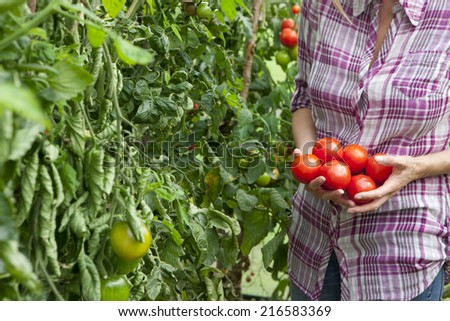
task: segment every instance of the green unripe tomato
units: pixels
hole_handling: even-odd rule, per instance
[[[128,301],[130,292],[130,287],[129,283],[127,279],[124,275],[115,275],[108,278],[101,280],[101,301]]]
[[[296,62],[297,58],[298,50],[298,46],[296,46],[294,47],[289,49],[289,53],[291,60],[295,60]]]
[[[148,251],[150,247],[152,242],[152,238],[151,234],[149,230],[145,224],[141,223],[141,230],[144,238],[144,242],[139,242],[134,236],[127,222],[123,221],[115,223],[112,228],[110,232],[110,238],[111,246],[115,254],[120,258],[126,260],[135,260],[140,258],[144,256]]]
[[[265,173],[261,175],[256,179],[256,182],[258,186],[264,187],[269,185],[271,181],[271,178],[269,174],[267,173]]]
[[[282,51],[278,51],[275,56],[276,63],[283,67],[288,65],[288,64],[291,60],[291,58],[288,52],[284,50],[280,50]]]
[[[125,260],[121,258],[116,255],[112,258],[112,263],[114,267],[114,273],[117,274],[127,274],[133,272],[138,266],[140,262],[140,259],[130,260]]]
[[[213,12],[208,3],[204,2],[203,2],[199,4],[196,9],[197,16],[202,19],[211,19],[213,14]]]

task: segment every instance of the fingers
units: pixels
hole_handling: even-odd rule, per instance
[[[325,190],[322,186],[326,179],[322,176],[319,176],[306,185],[306,189],[316,197],[325,200],[331,201],[339,205],[344,207],[348,207],[355,206],[354,202],[346,198],[344,190],[340,189],[334,190]]]

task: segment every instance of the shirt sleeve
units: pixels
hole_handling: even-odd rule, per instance
[[[313,57],[314,49],[316,42],[318,15],[318,10],[317,8],[319,1],[315,0],[303,0],[299,18],[298,37],[298,54],[297,65],[298,71],[295,80],[295,90],[291,102],[290,110],[293,112],[302,108],[311,108],[310,100],[308,90],[308,80],[311,68]]]

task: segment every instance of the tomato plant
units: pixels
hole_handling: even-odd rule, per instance
[[[316,178],[319,174],[320,170],[322,164],[320,159],[316,156],[312,154],[303,154],[295,158],[291,165],[291,170],[293,177],[301,183],[308,184],[312,180]]]
[[[348,198],[352,200],[357,204],[364,204],[368,202],[369,201],[358,200],[354,198],[356,194],[376,189],[376,185],[372,178],[366,175],[360,174],[351,177],[350,181],[346,189],[346,191]]]
[[[387,166],[377,163],[375,159],[376,156],[382,156],[387,154],[381,153],[377,153],[369,158],[367,162],[365,170],[366,174],[366,175],[370,176],[377,185],[382,185],[388,178],[391,174],[393,169],[392,166]]]
[[[349,167],[344,163],[335,159],[334,159],[326,163],[321,166],[319,172],[319,176],[323,176],[326,180],[322,186],[325,189],[331,190],[342,189],[346,188],[350,182],[351,177],[351,173]]]
[[[297,38],[298,36],[296,31],[292,29],[286,28],[282,30],[280,34],[280,42],[285,46],[289,48],[295,47],[297,44]]]
[[[140,230],[143,238],[143,242],[138,241],[135,237],[129,225],[126,221],[120,221],[115,223],[112,227],[110,234],[110,238],[111,246],[114,252],[121,258],[125,260],[135,260],[140,258],[144,256],[148,251],[151,245],[152,241],[152,237],[150,231],[144,223],[141,223]]]
[[[315,155],[324,163],[328,162],[334,159],[338,160],[342,160],[343,150],[341,143],[337,139],[329,137],[325,137],[320,139],[314,144],[312,152]]]
[[[357,144],[350,144],[343,148],[342,160],[348,165],[353,175],[363,172],[365,168],[366,164],[368,160],[368,154],[367,150],[363,147]]]
[[[128,301],[130,293],[130,287],[129,282],[124,275],[115,275],[108,278],[101,280],[101,301]]]
[[[291,10],[293,14],[297,14],[299,13],[301,8],[300,7],[298,4],[295,4],[293,5]]]

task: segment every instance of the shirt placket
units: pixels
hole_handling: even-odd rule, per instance
[[[367,35],[367,39],[366,46],[363,57],[360,70],[359,78],[358,95],[359,99],[357,109],[357,120],[360,128],[363,128],[364,119],[368,112],[370,107],[369,87],[370,82],[382,67],[387,58],[398,27],[400,19],[399,14],[401,10],[401,5],[397,3],[393,8],[394,17],[391,23],[379,52],[370,69],[369,70],[369,65],[374,55],[377,38],[377,33],[379,22],[379,11],[381,7],[381,3],[376,3],[368,9],[371,10],[370,17],[371,21],[370,25],[371,27]]]

